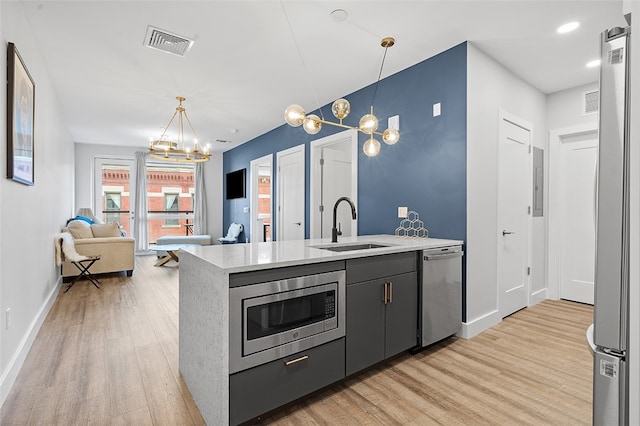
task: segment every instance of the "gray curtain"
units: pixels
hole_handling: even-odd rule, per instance
[[[135,191],[134,209],[133,236],[135,239],[135,252],[140,253],[147,252],[149,244],[148,229],[147,221],[148,217],[147,198],[146,160],[148,152],[135,152],[136,166]]]
[[[207,235],[206,202],[205,190],[204,167],[204,163],[196,163],[195,172],[195,183],[194,206],[194,220],[193,235]]]

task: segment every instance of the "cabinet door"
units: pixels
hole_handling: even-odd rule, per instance
[[[382,300],[385,280],[379,279],[346,286],[348,287],[346,292],[347,300],[346,345],[346,374],[349,375],[378,362],[384,359],[385,354],[384,329],[385,307]]]
[[[230,375],[229,380],[230,415],[230,425],[239,424],[285,404],[344,378],[344,358],[345,351],[344,340],[342,338],[296,354]]]
[[[385,351],[385,358],[392,356],[417,345],[418,312],[418,278],[416,272],[392,276],[386,279],[387,282],[392,283],[391,300],[386,306]]]

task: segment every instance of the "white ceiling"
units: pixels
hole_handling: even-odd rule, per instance
[[[624,24],[621,0],[593,1],[505,1],[263,1],[41,1],[23,0],[23,7],[74,140],[81,143],[136,146],[147,146],[150,137],[158,137],[176,107],[175,95],[186,96],[185,107],[201,142],[211,142],[213,150],[225,151],[283,124],[283,111],[289,104],[298,103],[310,111],[376,81],[384,50],[379,43],[383,36],[394,36],[397,44],[388,51],[382,77],[388,76],[465,41],[471,42],[545,94],[597,81],[597,69],[586,69],[585,63],[598,57],[599,33],[606,28]],[[183,58],[142,46],[148,24],[196,40],[192,50]],[[557,35],[557,26],[575,19],[583,24],[573,34]],[[346,21],[336,22],[329,13],[340,8],[349,11]],[[216,139],[231,140],[220,144]]]

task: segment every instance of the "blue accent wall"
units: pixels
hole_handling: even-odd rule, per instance
[[[466,240],[466,100],[467,44],[463,43],[380,81],[373,110],[380,121],[379,131],[386,129],[388,116],[400,115],[400,141],[391,147],[383,143],[380,155],[372,158],[366,157],[361,149],[367,135],[359,134],[358,182],[358,235],[393,234],[398,225],[397,207],[405,206],[419,214],[431,237]],[[272,153],[275,159],[277,152],[304,143],[306,159],[306,224],[305,237],[309,237],[309,170],[310,142],[343,130],[332,126],[324,125],[322,131],[316,135],[307,135],[301,127],[293,128],[285,124],[223,154],[223,174],[245,167],[250,173],[250,161]],[[346,124],[356,125],[360,117],[369,112],[375,84],[343,97],[351,102],[352,113],[344,120]],[[245,225],[245,234],[250,235],[250,213],[244,213],[244,208],[250,206],[249,198],[224,201],[223,215],[225,231],[232,221]],[[329,104],[321,108],[326,119],[334,121]],[[441,103],[442,114],[434,118],[432,112],[434,103]],[[277,174],[274,170],[272,201],[277,197]],[[276,235],[274,214],[272,235]]]

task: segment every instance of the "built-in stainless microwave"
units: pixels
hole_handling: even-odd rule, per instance
[[[319,345],[344,336],[345,332],[345,271],[336,271],[263,283],[230,288],[230,372],[233,373]]]

